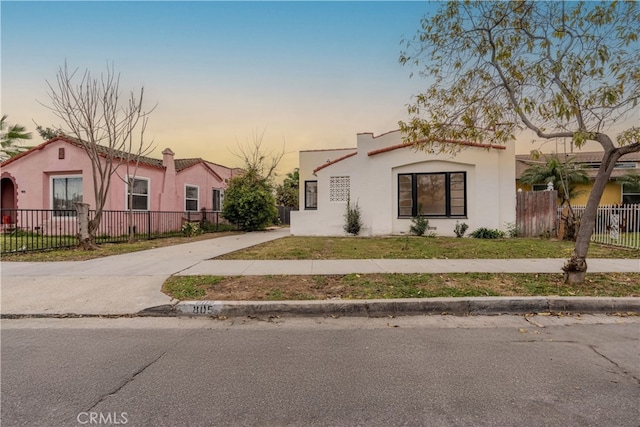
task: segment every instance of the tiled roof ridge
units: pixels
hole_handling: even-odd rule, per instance
[[[327,167],[333,164],[337,163],[350,157],[354,156],[358,153],[354,152],[340,157],[332,161],[330,161],[320,166],[313,170],[314,174],[318,172],[318,171]]]
[[[63,141],[80,148],[84,149],[84,143],[74,137],[64,134],[60,134],[30,149],[2,162],[2,166],[5,166],[20,158],[24,157],[32,152],[41,150],[52,143],[58,141]],[[220,167],[232,170],[240,168],[233,168],[212,162],[210,162],[200,157],[195,158],[175,159],[176,165],[180,163],[195,162],[178,170],[183,170],[193,165],[201,162],[213,164]],[[139,159],[141,164],[157,168],[164,168],[162,159],[145,156],[140,156]],[[103,145],[97,144],[100,155],[105,156],[109,150],[113,150],[118,159],[125,159],[129,153],[121,150],[111,149]],[[220,176],[208,165],[206,166],[217,176]],[[136,161],[135,158],[131,160]]]
[[[494,144],[490,144],[476,143],[468,141],[445,140],[441,140],[437,143],[448,143],[455,144],[472,147],[491,149],[505,150],[506,146]],[[426,141],[424,140],[419,140],[414,142],[397,144],[392,146],[385,147],[368,152],[367,154],[371,156],[391,151],[402,148],[415,147],[416,144],[421,143]]]

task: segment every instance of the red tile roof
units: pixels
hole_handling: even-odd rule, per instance
[[[63,141],[80,148],[84,150],[84,144],[77,139],[66,135],[59,135],[14,157],[2,162],[3,167],[33,152],[41,150],[50,144],[57,141]],[[221,182],[222,178],[206,163],[209,163],[201,158],[189,158],[187,159],[175,159],[175,163],[176,171],[179,172],[197,164],[203,164],[205,168],[209,169]],[[140,164],[159,169],[164,168],[162,160],[144,156],[141,156],[139,160]],[[109,148],[101,145],[97,145],[99,154],[106,156],[109,152]],[[123,151],[115,150],[115,158],[126,158],[127,153]],[[218,165],[226,168],[226,166]]]
[[[475,143],[467,141],[441,140],[440,143],[448,143],[460,145],[465,146],[475,147],[489,149],[495,149],[504,150],[507,148],[505,146],[493,144],[489,144]],[[412,147],[419,143],[425,142],[425,140],[420,140],[413,143],[404,143],[382,148],[368,152],[368,155],[371,156],[391,151],[398,149]]]
[[[354,152],[340,157],[332,161],[330,161],[314,169],[313,172],[314,174],[320,170],[325,168],[331,165],[341,161],[350,157],[355,156],[358,152]]]

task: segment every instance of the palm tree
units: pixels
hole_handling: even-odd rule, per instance
[[[545,156],[545,163],[534,165],[524,171],[520,179],[522,183],[531,185],[545,183],[543,184],[553,183],[554,187],[558,192],[558,199],[561,200],[560,206],[567,206],[563,211],[561,219],[564,224],[564,230],[563,239],[574,241],[578,228],[578,222],[569,201],[574,198],[582,192],[576,190],[577,184],[585,184],[589,183],[589,178],[581,167],[575,163],[574,158],[567,157],[565,161],[561,161],[558,155],[555,154],[550,156]]]
[[[30,147],[16,145],[17,142],[31,139],[31,133],[26,131],[25,127],[17,124],[10,127],[6,124],[7,115],[3,115],[0,119],[0,142],[1,146],[0,157],[2,161],[15,156],[29,149]]]
[[[533,165],[524,171],[520,179],[521,182],[528,185],[553,183],[554,187],[558,192],[558,197],[561,201],[561,205],[570,205],[570,200],[582,193],[576,190],[577,184],[589,184],[589,178],[583,169],[579,165],[575,163],[574,158],[567,158],[566,161],[561,161],[557,154],[549,156],[545,156],[545,163]]]

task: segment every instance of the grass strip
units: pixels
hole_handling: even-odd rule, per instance
[[[588,274],[585,282],[580,285],[565,285],[561,274],[456,273],[452,274],[357,274],[322,276],[279,275],[267,276],[175,276],[168,279],[163,286],[163,292],[172,297],[181,300],[237,300],[241,301],[355,299],[382,299],[450,297],[509,296],[559,296],[640,297],[640,273],[612,273]]]

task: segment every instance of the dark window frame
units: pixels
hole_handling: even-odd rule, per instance
[[[215,212],[221,212],[222,210],[223,196],[223,190],[218,188],[213,188],[212,191],[212,210]]]
[[[640,203],[640,188],[636,188],[634,185],[627,183],[621,183],[621,200],[622,204],[635,204]],[[625,186],[631,187],[625,192]]]
[[[318,196],[318,191],[317,180],[309,180],[304,182],[304,191],[305,199],[304,210],[317,210]],[[308,188],[308,184],[315,184],[315,198],[309,197],[310,194]],[[315,201],[315,204],[311,205],[311,201]]]
[[[451,172],[436,172],[414,173],[401,173],[397,175],[397,214],[398,218],[410,218],[418,216],[418,176],[425,175],[444,175],[445,179],[445,214],[421,214],[420,216],[431,218],[459,218],[463,219],[468,217],[467,177],[466,171],[453,171]],[[451,214],[451,176],[457,174],[462,174],[464,186],[464,214]],[[401,176],[411,176],[411,198],[412,202],[411,211],[411,215],[401,215],[400,196],[401,191],[400,184]]]

